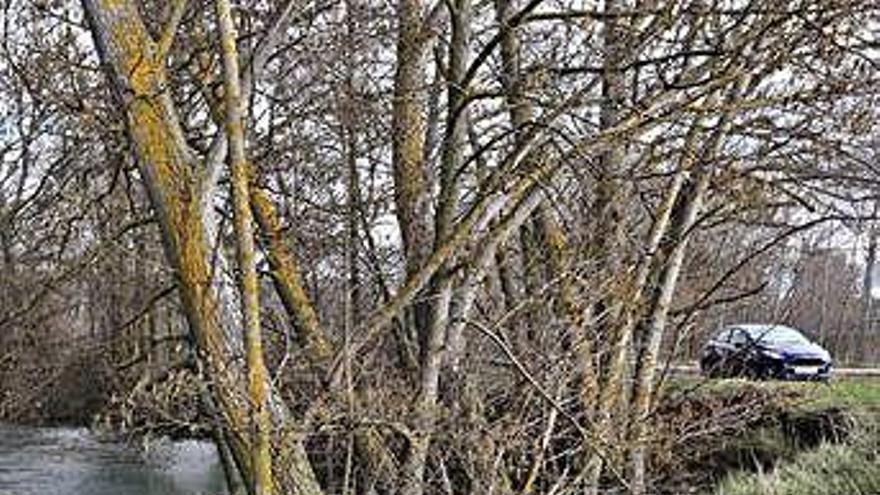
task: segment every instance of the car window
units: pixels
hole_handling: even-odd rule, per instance
[[[735,344],[747,344],[748,340],[747,334],[743,331],[739,329],[733,329],[731,333],[730,339],[730,343]]]
[[[717,342],[724,343],[730,342],[729,341],[731,330],[732,329],[723,329],[723,330],[717,333],[713,340]]]
[[[752,329],[750,333],[754,340],[771,344],[808,344],[809,340],[804,337],[801,333],[796,330],[789,327],[781,326],[768,327]]]

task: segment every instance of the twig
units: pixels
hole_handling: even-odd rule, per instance
[[[464,319],[465,323],[474,327],[493,341],[502,351],[519,372],[532,386],[551,407],[572,424],[584,440],[585,445],[593,451],[608,467],[617,480],[628,489],[628,484],[622,473],[612,466],[609,459],[597,445],[604,442],[595,435],[583,428],[578,420],[569,414],[540,384],[516,356],[504,340],[488,327],[474,320]],[[585,418],[586,422],[593,426],[589,419]]]
[[[186,9],[186,0],[175,0],[172,5],[172,9],[170,17],[164,28],[158,43],[155,59],[158,63],[162,63],[165,59],[171,48],[177,31],[181,22]]]

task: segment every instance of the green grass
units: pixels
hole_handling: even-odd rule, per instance
[[[815,408],[838,407],[880,414],[880,378],[838,378],[824,386],[819,386],[811,391],[810,399],[807,404]]]
[[[874,431],[869,435],[860,435],[858,439],[842,444],[833,444],[825,443],[816,449],[799,454],[792,461],[782,464],[770,472],[748,473],[740,472],[728,477],[715,491],[715,495],[875,495],[880,493],[880,455],[877,450],[877,438],[878,432]]]
[[[833,407],[851,410],[868,411],[880,414],[880,378],[844,377],[834,378],[829,383],[813,382],[793,382],[775,381],[757,382],[740,379],[707,379],[699,377],[677,377],[670,380],[666,386],[668,392],[679,393],[697,392],[702,393],[726,393],[752,387],[769,391],[784,404],[803,410],[819,410]]]
[[[770,391],[788,403],[792,413],[812,413],[831,410],[844,411],[853,418],[853,427],[846,441],[836,444],[824,442],[814,449],[799,452],[791,456],[782,456],[783,461],[767,472],[736,472],[726,477],[714,490],[715,495],[880,495],[880,378],[839,378],[828,384],[768,382],[756,385],[736,380],[724,380],[708,384],[709,390],[722,390],[740,387],[758,386]]]

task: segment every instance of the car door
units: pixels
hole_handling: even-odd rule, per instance
[[[725,368],[730,376],[738,376],[744,374],[748,367],[749,352],[751,344],[751,338],[747,332],[739,328],[733,328],[729,335],[728,344],[726,348],[727,355],[725,361]]]
[[[732,350],[729,340],[732,329],[726,328],[721,331],[705,345],[701,361],[701,365],[705,373],[710,376],[721,376],[725,375],[725,363]]]

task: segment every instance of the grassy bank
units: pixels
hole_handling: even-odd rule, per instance
[[[818,436],[818,442],[808,442],[804,445],[793,445],[791,435],[766,435],[766,431],[757,435],[765,444],[760,451],[774,451],[774,461],[770,466],[760,463],[726,474],[721,481],[710,493],[717,495],[857,495],[880,494],[880,379],[838,379],[827,385],[803,383],[769,383],[757,385],[778,396],[794,398],[787,407],[790,417],[812,417],[837,418],[839,435],[833,434],[834,427]],[[719,382],[708,386],[714,388],[753,386],[733,382]]]

